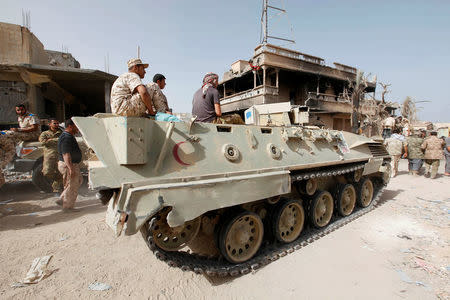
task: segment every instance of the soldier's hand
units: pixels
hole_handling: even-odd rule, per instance
[[[18,128],[10,128],[10,130],[14,132],[18,132]]]
[[[71,168],[68,168],[68,175],[70,179],[73,175],[74,174]]]

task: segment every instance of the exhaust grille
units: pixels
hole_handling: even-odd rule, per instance
[[[385,156],[389,156],[389,154],[385,148],[382,144],[368,144],[369,149],[372,155],[375,157]]]

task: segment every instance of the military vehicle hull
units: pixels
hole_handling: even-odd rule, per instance
[[[389,156],[382,145],[364,137],[344,132],[304,127],[268,127],[184,122],[159,122],[144,118],[121,117],[105,114],[94,117],[73,117],[89,148],[93,148],[98,160],[89,162],[90,187],[101,190],[112,196],[108,205],[107,222],[117,235],[130,235],[141,231],[150,248],[159,258],[184,269],[211,274],[238,275],[267,262],[280,249],[287,247],[298,247],[311,232],[324,232],[371,209],[382,188],[389,180]],[[188,247],[194,254],[184,251]]]

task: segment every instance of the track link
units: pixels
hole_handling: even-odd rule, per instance
[[[153,240],[151,232],[156,219],[152,218],[149,223],[147,233],[144,237],[148,246],[157,258],[165,262],[172,267],[177,267],[185,271],[192,271],[198,274],[205,274],[209,276],[222,277],[231,276],[235,277],[255,271],[264,266],[306,246],[311,243],[347,224],[355,220],[374,209],[379,205],[379,201],[384,185],[381,180],[373,180],[374,188],[374,194],[372,203],[367,208],[360,208],[356,207],[353,213],[346,217],[341,217],[333,216],[329,225],[324,228],[318,229],[311,227],[305,228],[298,239],[288,244],[264,241],[258,252],[252,259],[240,264],[232,264],[222,258],[201,256],[193,253],[180,251],[176,252],[165,251],[159,248]],[[336,176],[348,173],[364,168],[364,164],[354,164],[343,167],[336,167],[326,170],[313,171],[305,172],[292,175],[292,180],[297,181],[306,180],[310,178],[314,178]]]

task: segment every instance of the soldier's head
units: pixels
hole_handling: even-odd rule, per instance
[[[130,59],[127,63],[129,72],[137,73],[142,80],[144,78],[146,73],[145,69],[150,65],[147,64],[142,62],[141,59],[137,58],[133,58],[135,59]]]
[[[424,137],[426,136],[426,131],[422,129],[421,130],[420,128],[419,133],[418,135],[423,138]]]
[[[217,74],[213,73],[208,73],[204,76],[203,81],[203,86],[205,86],[207,84],[211,84],[213,87],[217,88],[218,84],[218,80],[219,78]]]
[[[160,89],[164,89],[165,85],[166,87],[166,83],[165,81],[166,79],[164,75],[160,74],[155,74],[153,78],[153,82],[157,84],[158,85]]]
[[[17,104],[15,108],[16,114],[20,116],[24,116],[25,115],[27,111],[26,112],[26,108],[24,104]]]
[[[55,118],[49,118],[49,126],[50,130],[56,132],[59,127],[59,121]]]
[[[73,135],[77,134],[79,131],[77,127],[73,121],[72,119],[69,119],[65,121],[65,131],[66,131]]]

